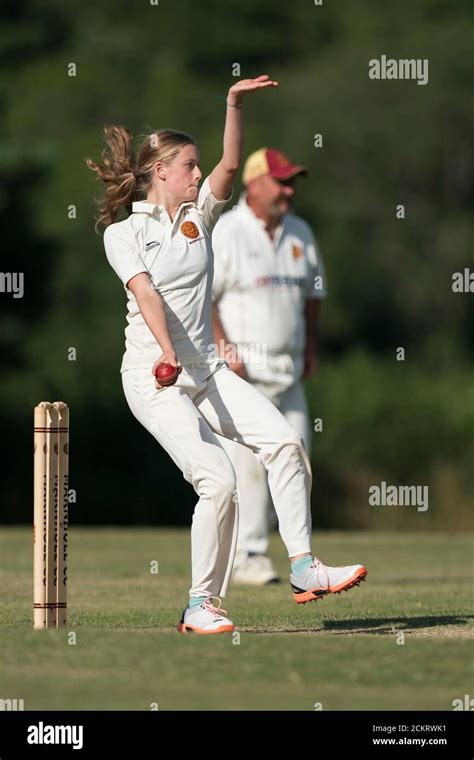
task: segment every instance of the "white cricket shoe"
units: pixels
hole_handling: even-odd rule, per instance
[[[310,567],[299,575],[290,574],[290,583],[295,601],[299,603],[304,603],[322,598],[328,593],[339,593],[359,585],[361,581],[365,581],[367,574],[366,568],[362,565],[331,567],[324,565],[319,558],[315,557]]]
[[[237,554],[234,563],[233,571],[231,579],[235,584],[250,585],[254,585],[258,586],[279,583],[280,579],[273,566],[271,559],[267,556],[263,554],[250,554],[246,552]]]
[[[221,608],[221,600],[216,597],[208,597],[201,605],[197,605],[191,608],[189,606],[185,608],[180,622],[177,627],[178,632],[185,634],[191,632],[202,634],[215,634],[234,631],[235,627],[231,620],[225,617],[226,611]],[[211,599],[218,599],[219,603],[219,607],[215,607],[212,603]]]

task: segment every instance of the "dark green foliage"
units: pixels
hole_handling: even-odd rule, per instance
[[[296,210],[313,226],[326,262],[330,295],[323,308],[320,377],[307,383],[312,411],[326,421],[325,431],[314,439],[315,502],[327,525],[368,524],[365,483],[385,479],[403,483],[430,483],[438,506],[452,498],[462,524],[469,500],[469,469],[473,453],[472,347],[474,336],[473,295],[452,293],[452,273],[474,265],[468,243],[474,226],[468,212],[473,200],[472,103],[468,96],[471,41],[468,2],[341,0],[315,7],[310,0],[281,4],[266,0],[140,3],[116,2],[65,4],[56,0],[4,4],[0,76],[2,272],[25,272],[25,298],[0,293],[1,423],[6,446],[0,519],[11,523],[32,519],[32,426],[34,405],[42,400],[64,399],[71,407],[71,486],[78,491],[72,519],[78,522],[188,523],[196,496],[172,462],[132,416],[123,397],[119,374],[125,319],[125,295],[120,282],[107,263],[100,237],[93,233],[93,197],[101,191],[83,158],[101,156],[103,123],[123,123],[139,136],[146,130],[172,126],[192,133],[200,143],[204,177],[220,157],[225,108],[215,94],[225,94],[232,81],[232,64],[240,63],[242,78],[267,73],[280,82],[280,89],[249,98],[245,107],[247,153],[265,144],[281,148],[310,171],[297,185]],[[413,81],[373,81],[368,78],[368,60],[382,56],[429,58],[429,85],[419,86]],[[406,348],[405,363],[394,361],[397,346]],[[395,219],[396,205],[405,204],[406,220]],[[440,505],[431,524],[446,524]],[[324,148],[313,148],[314,134],[323,134]],[[77,64],[77,77],[68,76],[68,64]],[[68,361],[68,348],[77,349],[77,361]],[[67,218],[71,204],[77,208],[77,219]],[[339,513],[330,508],[335,499],[342,499]],[[353,499],[358,508],[343,507]]]

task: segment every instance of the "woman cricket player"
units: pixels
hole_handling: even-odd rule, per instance
[[[220,605],[219,596],[225,597],[234,559],[238,527],[238,498],[234,468],[215,433],[250,447],[265,467],[283,541],[291,562],[290,582],[296,603],[303,603],[356,586],[368,574],[364,566],[326,567],[311,551],[311,468],[301,437],[265,396],[229,369],[225,361],[215,355],[211,315],[211,291],[213,272],[211,233],[226,203],[230,200],[243,149],[243,98],[250,93],[279,86],[266,75],[233,83],[228,92],[222,158],[201,185],[199,146],[189,134],[167,128],[145,136],[135,160],[131,133],[122,126],[105,126],[106,149],[102,153],[102,166],[86,158],[87,164],[105,184],[105,196],[99,201],[97,223],[105,226],[104,243],[107,259],[122,282],[128,299],[125,351],[120,369],[125,397],[134,416],[166,450],[198,495],[191,528],[192,579],[188,602],[177,629],[181,633],[211,634],[234,631],[234,625]],[[177,379],[173,385],[160,384],[155,374],[163,363],[177,368]],[[132,207],[127,219],[115,221],[120,207]]]

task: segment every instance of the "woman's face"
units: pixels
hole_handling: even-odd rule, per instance
[[[194,145],[189,144],[183,147],[175,158],[168,164],[161,164],[161,172],[158,173],[165,179],[167,192],[181,202],[193,201],[197,198],[198,192],[198,183],[202,177],[202,173],[199,167],[199,149]]]

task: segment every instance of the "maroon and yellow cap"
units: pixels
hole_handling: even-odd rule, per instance
[[[251,154],[247,159],[244,165],[242,179],[245,186],[252,180],[264,175],[269,174],[276,179],[286,180],[299,174],[306,174],[307,171],[305,167],[293,164],[285,154],[275,149],[264,147]]]

